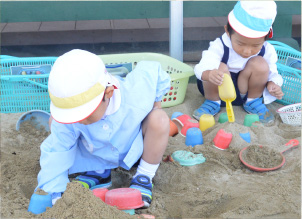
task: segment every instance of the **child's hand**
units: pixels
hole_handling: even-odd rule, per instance
[[[210,71],[209,74],[209,79],[208,81],[218,86],[222,84],[223,80],[223,74],[225,74],[221,71],[217,69],[214,69]]]
[[[274,82],[270,81],[269,81],[267,85],[267,88],[270,94],[278,99],[282,99],[282,98],[284,94],[282,91],[281,87],[280,86],[275,84]]]

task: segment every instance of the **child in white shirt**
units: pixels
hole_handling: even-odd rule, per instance
[[[204,95],[206,100],[199,108],[194,111],[193,116],[199,120],[200,116],[204,114],[210,114],[215,115],[220,111],[220,107],[226,104],[220,100],[217,87],[223,83],[223,72],[231,75],[234,83],[237,95],[237,99],[231,103],[234,105],[243,105],[243,108],[249,113],[258,114],[261,122],[265,123],[272,122],[274,118],[273,114],[269,111],[265,105],[270,103],[277,99],[281,99],[284,94],[281,89],[283,81],[282,77],[278,73],[276,64],[277,60],[277,55],[273,46],[264,40],[272,37],[272,25],[277,13],[275,1],[262,1],[260,5],[258,1],[239,1],[228,15],[228,24],[224,26],[225,32],[221,37],[210,43],[209,49],[203,52],[201,61],[196,65],[194,69],[197,80],[198,89]]]

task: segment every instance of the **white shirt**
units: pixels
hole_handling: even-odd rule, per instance
[[[202,52],[202,58],[199,63],[195,66],[194,71],[197,79],[201,80],[202,74],[204,71],[209,70],[218,69],[219,66],[224,53],[223,45],[219,37],[214,41],[210,41],[210,47],[206,50]],[[276,63],[278,58],[275,50],[273,46],[269,43],[265,41],[264,44],[265,49],[265,53],[263,57],[269,65],[269,74],[268,81],[273,81],[276,85],[282,86],[283,82],[282,76],[278,74],[277,67]],[[243,58],[233,50],[230,38],[225,32],[222,37],[224,43],[229,49],[229,58],[227,64],[230,72],[237,73],[243,70],[245,66],[249,59],[258,55],[259,53],[248,58]],[[277,99],[269,94],[269,93],[266,87],[263,92],[263,97],[265,105],[272,102]]]

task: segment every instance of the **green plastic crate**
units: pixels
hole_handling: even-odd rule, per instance
[[[132,67],[135,68],[137,62],[145,60],[152,61],[157,61],[161,63],[162,69],[166,71],[170,75],[171,79],[171,84],[170,91],[163,97],[162,102],[162,107],[171,107],[182,103],[184,100],[189,79],[189,77],[195,75],[192,67],[178,60],[166,55],[155,53],[130,53],[128,54],[99,55],[103,61],[105,65],[121,64],[126,63],[132,63]]]

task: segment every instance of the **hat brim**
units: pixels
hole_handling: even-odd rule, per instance
[[[103,99],[103,98],[105,91],[87,103],[83,105],[74,108],[68,109],[64,109],[56,107],[51,101],[50,105],[50,109],[51,115],[55,121],[65,124],[75,123],[83,120],[90,116],[97,108],[100,104]]]
[[[256,31],[249,28],[245,26],[237,20],[232,10],[229,14],[228,17],[228,21],[230,25],[234,30],[235,31],[241,35],[248,38],[260,38],[265,36],[269,33],[268,32]]]

